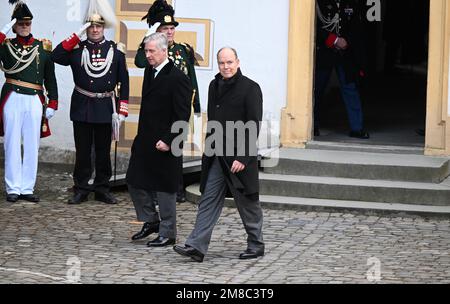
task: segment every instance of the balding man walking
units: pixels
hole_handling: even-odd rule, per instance
[[[208,248],[214,227],[220,216],[224,204],[224,200],[228,189],[231,193],[235,201],[244,226],[247,233],[247,249],[239,255],[239,259],[251,259],[264,255],[264,246],[262,233],[263,215],[259,199],[259,189],[257,151],[256,145],[263,110],[261,89],[257,83],[242,75],[236,50],[228,46],[219,50],[217,57],[220,72],[210,84],[208,100],[208,132],[206,141],[205,152],[202,159],[201,196],[196,222],[193,230],[187,239],[184,246],[175,246],[173,250],[182,255],[187,256],[198,262],[202,262]],[[235,126],[230,132],[230,124]],[[219,131],[223,131],[223,136]]]

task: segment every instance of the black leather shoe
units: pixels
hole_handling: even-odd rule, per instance
[[[165,238],[167,237],[158,236],[157,238],[153,240],[148,242],[147,245],[149,247],[162,247],[175,244],[175,239]]]
[[[70,200],[69,198],[68,204],[79,204],[88,200],[89,193],[86,193],[76,192]]]
[[[181,246],[177,245],[173,247],[174,251],[181,255],[189,257],[195,261],[198,262],[203,262],[204,256],[204,254],[203,254],[194,248],[187,245],[183,246]]]
[[[150,234],[159,232],[159,222],[155,223],[153,223],[145,222],[140,232],[137,233],[132,236],[132,239],[133,241],[142,239],[150,235]]]
[[[352,137],[362,139],[369,139],[370,137],[368,132],[362,130],[360,131],[350,131],[349,136]]]
[[[17,194],[7,194],[6,200],[9,202],[17,202],[19,198],[19,195]]]
[[[247,250],[239,255],[239,259],[253,259],[257,258],[261,256],[264,256],[264,250],[260,250],[258,251],[247,249]]]
[[[95,195],[94,199],[97,201],[103,202],[107,204],[117,204],[117,201],[111,193],[107,192],[96,192]]]
[[[24,200],[30,202],[36,203],[40,201],[40,199],[37,195],[31,194],[24,194],[19,196],[19,200]]]

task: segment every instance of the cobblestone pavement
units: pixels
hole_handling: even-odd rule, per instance
[[[356,213],[338,213],[265,210],[264,236],[266,243],[266,256],[256,260],[241,261],[237,257],[246,246],[246,237],[236,209],[225,208],[213,235],[210,249],[203,263],[196,263],[175,253],[171,247],[151,249],[145,245],[148,240],[132,243],[129,236],[140,230],[141,225],[135,222],[135,213],[127,191],[116,192],[120,204],[112,206],[93,201],[74,206],[67,205],[66,201],[71,194],[68,190],[72,183],[70,173],[40,168],[37,191],[42,200],[39,204],[20,202],[12,204],[4,201],[5,192],[2,185],[0,208],[0,283],[67,283],[78,278],[80,283],[367,283],[371,282],[388,283],[450,283],[450,219],[400,215],[379,216]],[[196,213],[196,205],[186,203],[178,205],[178,243],[182,243],[192,228]]]

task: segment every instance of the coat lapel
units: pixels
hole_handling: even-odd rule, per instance
[[[144,79],[145,83],[144,84],[144,90],[142,96],[143,97],[151,93],[158,85],[158,83],[162,81],[171,71],[173,66],[174,66],[173,62],[169,60],[169,64],[168,62],[153,80],[152,80],[150,76],[151,76],[152,67],[150,67],[146,68]]]

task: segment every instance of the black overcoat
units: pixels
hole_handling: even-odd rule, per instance
[[[259,193],[258,166],[257,153],[251,153],[256,151],[257,137],[259,133],[260,123],[262,119],[263,105],[262,93],[259,85],[255,82],[243,75],[239,69],[235,76],[231,79],[224,82],[223,88],[219,89],[220,74],[217,74],[214,80],[210,83],[208,97],[208,130],[213,122],[226,130],[226,122],[242,122],[245,124],[253,122],[257,128],[256,132],[256,136],[250,136],[251,132],[245,132],[245,152],[243,156],[239,149],[243,147],[238,144],[238,140],[237,136],[226,132],[223,133],[223,149],[219,149],[218,145],[209,145],[208,138],[216,132],[208,132],[205,147],[205,152],[202,157],[201,192],[205,191],[204,190],[209,170],[215,157],[219,158],[223,170],[227,178],[229,178],[234,187],[246,195]],[[236,159],[245,165],[245,169],[239,173],[233,174],[229,170]],[[226,154],[226,150],[233,151],[232,155]],[[211,148],[216,154],[211,153]],[[231,149],[228,145],[232,145]]]
[[[172,193],[176,193],[182,174],[182,157],[173,155],[172,151],[164,152],[156,150],[156,143],[160,140],[171,146],[173,140],[179,136],[181,131],[172,134],[171,129],[174,122],[181,121],[188,125],[191,109],[192,88],[188,77],[174,66],[173,62],[169,61],[158,74],[155,79],[151,79],[152,67],[147,67],[145,71],[139,120],[138,131],[131,149],[131,156],[126,178],[127,183],[137,188],[146,190]]]

